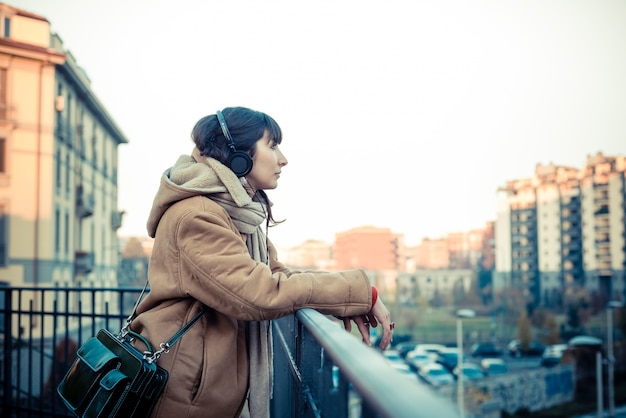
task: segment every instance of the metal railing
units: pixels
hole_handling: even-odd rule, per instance
[[[132,309],[142,288],[94,288],[72,287],[0,287],[0,397],[0,417],[73,417],[57,397],[56,388],[76,356],[76,351],[81,344],[96,334],[99,329],[119,330]]]
[[[274,396],[272,403],[272,417],[278,418],[297,417],[383,417],[397,418],[408,417],[414,418],[427,417],[458,417],[458,412],[448,398],[440,397],[427,386],[393,368],[376,349],[368,347],[336,323],[313,309],[302,309],[293,316],[274,320],[274,349],[275,363]]]
[[[455,417],[459,415],[449,399],[440,397],[424,385],[392,368],[376,349],[368,347],[329,318],[312,309],[303,309],[296,314],[273,321],[275,371],[271,406],[272,418],[301,417],[410,417],[415,418],[436,416]],[[73,288],[0,287],[0,336],[2,336],[0,356],[0,417],[65,417],[72,416],[61,403],[56,393],[56,387],[75,357],[77,348],[100,329],[119,330],[132,310],[141,288]]]

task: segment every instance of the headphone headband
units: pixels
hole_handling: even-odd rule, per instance
[[[233,140],[228,128],[224,117],[221,111],[218,110],[216,113],[223,134],[227,140],[228,145],[232,152],[236,152],[236,148],[235,148]]]

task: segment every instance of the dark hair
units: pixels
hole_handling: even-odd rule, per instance
[[[267,114],[244,107],[229,107],[222,110],[225,121],[237,151],[245,151],[253,158],[256,151],[256,143],[268,131],[268,140],[279,145],[282,141],[282,131],[276,121]],[[231,152],[226,138],[223,133],[216,114],[212,114],[201,118],[194,127],[191,134],[193,140],[201,155],[205,157],[213,158],[225,164]],[[268,222],[275,224],[282,222],[274,220],[267,195],[264,190],[258,190],[257,193],[266,205],[268,212]]]
[[[274,119],[264,113],[243,107],[230,107],[221,110],[234,143],[235,148],[239,151],[247,152],[252,158],[255,154],[257,141],[262,138],[266,131],[268,132],[269,140],[280,145],[282,138],[282,131]],[[227,140],[223,133],[216,115],[212,114],[201,118],[193,128],[191,136],[201,155],[213,158],[225,164],[230,154]]]

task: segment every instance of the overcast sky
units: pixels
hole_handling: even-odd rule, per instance
[[[276,217],[288,220],[270,231],[270,237],[278,246],[294,246],[310,238],[333,242],[335,233],[364,225],[386,227],[405,235],[408,244],[480,227],[496,217],[496,190],[510,180],[533,176],[536,163],[553,163],[581,168],[590,154],[624,155],[626,144],[626,0],[501,0],[358,1],[354,0],[278,1],[231,0],[227,1],[83,0],[20,0],[7,3],[46,17],[93,82],[91,87],[130,141],[119,147],[119,208],[127,212],[119,235],[146,235],[145,222],[162,172],[192,148],[191,130],[197,119],[228,106],[246,106],[271,114],[284,130],[283,151],[289,160],[276,190],[269,193]]]

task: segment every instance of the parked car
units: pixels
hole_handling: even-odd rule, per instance
[[[437,354],[442,350],[446,348],[446,346],[441,344],[425,343],[421,344],[417,344],[412,351],[421,352],[425,352],[435,354]]]
[[[473,380],[482,378],[486,376],[482,369],[480,365],[473,363],[463,363],[462,368],[464,379]],[[459,374],[459,366],[454,368],[453,373],[454,377],[458,380]]]
[[[528,347],[524,348],[521,343],[518,339],[512,339],[507,346],[507,350],[510,356],[518,358],[524,356],[541,356],[543,353],[546,347],[545,345],[539,342],[535,341],[530,342]]]
[[[474,357],[497,357],[502,355],[502,350],[496,346],[494,342],[485,342],[481,343],[476,343],[472,345],[470,354]]]
[[[427,383],[433,386],[437,387],[448,384],[453,383],[455,379],[451,373],[447,369],[441,365],[437,363],[431,363],[420,368],[418,372],[418,376]]]
[[[508,368],[503,360],[499,358],[486,358],[481,361],[480,366],[486,376],[491,376],[500,375],[508,373]]]
[[[403,358],[405,358],[408,353],[414,349],[417,344],[418,346],[418,342],[414,341],[407,341],[405,342],[401,342],[395,345],[393,348],[398,351]]]
[[[551,367],[559,364],[563,355],[564,351],[568,348],[568,344],[562,343],[564,344],[557,344],[546,347],[540,361],[541,366],[547,367]]]
[[[438,353],[436,358],[436,362],[446,368],[450,372],[456,367],[458,360],[458,348],[454,347],[443,347]]]
[[[382,352],[383,356],[390,365],[393,368],[401,372],[401,373],[415,376],[415,375],[409,366],[405,361],[397,350],[393,349],[389,349]]]
[[[401,356],[400,352],[394,349],[386,349],[388,350],[382,351],[382,355],[389,361],[395,363],[405,364],[404,358]]]
[[[435,354],[427,352],[423,352],[412,350],[406,355],[405,360],[408,365],[412,369],[416,371],[420,369],[424,365],[428,364],[435,363],[436,359],[437,358]]]
[[[415,376],[415,375],[410,368],[408,364],[394,361],[388,361],[391,366],[391,367],[400,372],[404,374],[411,375]]]

